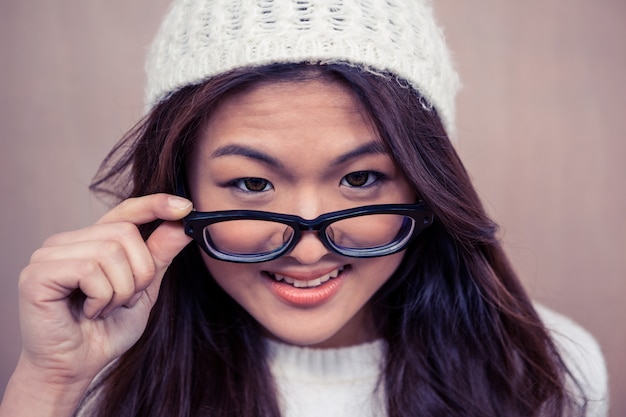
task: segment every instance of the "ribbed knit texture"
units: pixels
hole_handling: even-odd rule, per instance
[[[289,345],[269,341],[269,364],[277,384],[279,400],[283,416],[292,417],[385,417],[386,413],[384,386],[378,386],[384,354],[385,344],[382,340],[341,349],[315,349]]]
[[[174,2],[153,43],[146,65],[147,77],[146,102],[149,107],[186,85],[198,84],[216,75],[237,68],[258,66],[275,63],[348,63],[374,73],[390,73],[407,82],[425,98],[428,104],[435,107],[450,136],[455,136],[455,96],[459,87],[459,80],[452,64],[442,31],[436,24],[429,0],[179,0]]]

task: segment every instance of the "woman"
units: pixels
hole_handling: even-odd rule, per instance
[[[90,228],[53,236],[34,254],[20,281],[24,350],[5,395],[0,415],[187,416],[369,415],[408,416],[535,416],[604,415],[606,408],[601,354],[591,336],[561,317],[532,305],[511,268],[495,235],[497,226],[487,217],[449,138],[454,136],[454,96],[459,85],[429,5],[418,1],[307,2],[279,1],[188,1],[175,2],[155,41],[148,64],[148,115],[110,154],[91,188],[123,201]]]

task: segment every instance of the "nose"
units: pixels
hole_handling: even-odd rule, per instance
[[[315,231],[307,231],[302,233],[301,238],[295,246],[286,256],[296,259],[300,264],[313,264],[319,261],[324,256],[329,253],[329,251],[322,242]]]
[[[300,239],[292,250],[285,256],[290,256],[302,264],[314,264],[330,252],[319,238],[318,231],[303,231]],[[323,213],[327,213],[324,202],[320,197],[319,187],[315,184],[304,185],[299,188],[297,195],[292,201],[296,202],[296,205],[291,213],[299,216],[305,219],[314,219]]]

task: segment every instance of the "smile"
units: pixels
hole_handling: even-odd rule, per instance
[[[328,273],[313,279],[307,280],[302,280],[296,279],[292,277],[287,276],[276,273],[272,273],[268,272],[268,275],[273,279],[278,282],[283,282],[291,285],[297,288],[311,288],[319,286],[333,278],[335,278],[345,269],[345,265]]]

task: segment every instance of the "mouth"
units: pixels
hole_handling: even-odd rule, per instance
[[[334,278],[338,277],[348,266],[343,266],[318,277],[310,279],[303,280],[294,278],[289,276],[283,275],[276,273],[267,272],[268,275],[274,280],[278,282],[283,282],[287,284],[291,285],[296,288],[314,288],[319,286],[325,283]]]

